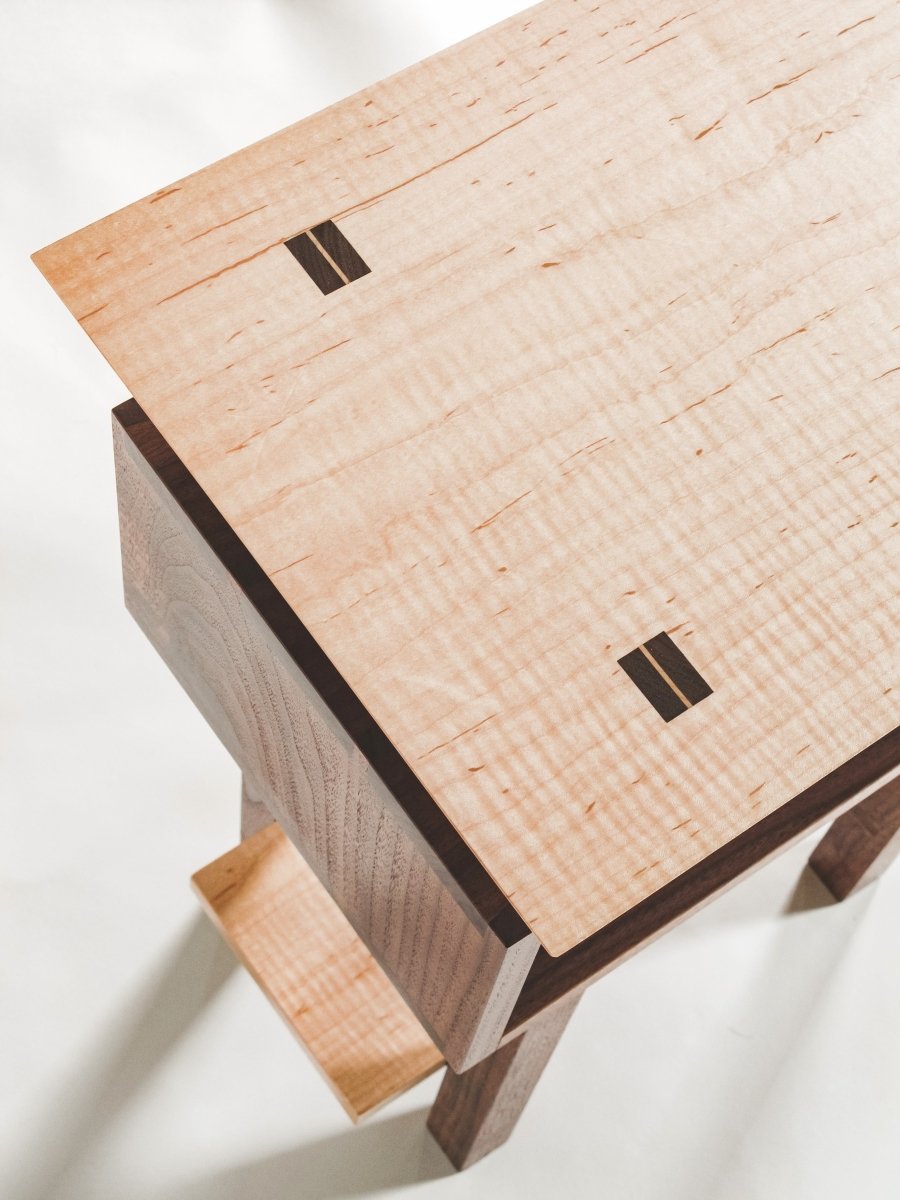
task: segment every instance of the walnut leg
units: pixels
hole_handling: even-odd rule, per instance
[[[266,805],[252,797],[247,790],[246,782],[242,776],[240,832],[241,840],[245,840],[269,824],[274,820]]]
[[[581,992],[557,1004],[535,1019],[518,1039],[503,1046],[464,1073],[457,1075],[448,1067],[427,1122],[428,1128],[455,1167],[460,1171],[476,1162],[508,1139],[580,998]]]
[[[900,779],[895,779],[862,801],[835,821],[810,858],[809,865],[838,900],[842,900],[876,879],[900,852]]]

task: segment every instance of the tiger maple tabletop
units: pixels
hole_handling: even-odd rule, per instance
[[[875,791],[880,854],[897,825],[897,798],[885,785],[898,770],[898,413],[900,409],[900,11],[894,3],[603,3],[551,0],[187,178],[39,252],[36,263],[136,398],[119,419],[123,511],[149,513],[151,487],[172,537],[147,534],[148,520],[122,516],[130,605],[172,660],[164,562],[176,534],[203,544],[210,595],[233,589],[227,621],[193,596],[197,627],[176,637],[195,647],[175,670],[235,753],[265,817],[277,816],[456,1069],[467,1069],[551,1007],[555,1018],[600,970],[820,821]],[[439,1002],[429,1003],[342,890],[328,843],[335,788],[347,845],[348,794],[366,786],[471,923],[523,963],[490,992],[497,1028],[454,1041]],[[271,672],[291,673],[320,759],[326,725],[355,784],[305,760],[306,809],[283,779],[297,713],[266,684],[248,705],[221,699],[205,625],[228,624],[243,688],[273,644]]]

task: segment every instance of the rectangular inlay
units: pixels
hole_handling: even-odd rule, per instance
[[[285,245],[309,276],[324,294],[328,294],[369,273],[370,269],[350,243],[333,222],[328,220],[286,241]]]
[[[667,723],[711,694],[713,690],[666,633],[662,632],[618,660],[620,666]]]

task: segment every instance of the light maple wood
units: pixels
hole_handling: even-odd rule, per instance
[[[270,825],[196,873],[191,880],[210,917],[312,1058],[355,1122],[417,1083],[441,1065],[442,1056],[380,967],[296,850],[277,825]]]
[[[455,1167],[460,1170],[467,1168],[504,1143],[512,1132],[580,998],[580,991],[536,1018],[524,1033],[463,1074],[457,1074],[448,1068],[428,1118],[428,1128]]]
[[[900,778],[900,730],[895,730],[706,858],[706,859],[562,956],[554,957],[540,949],[517,1001],[504,1035],[504,1043],[514,1039],[548,1010],[623,963],[633,955],[812,832],[815,828],[835,818],[836,839],[824,839],[836,858],[851,860],[839,870],[859,868],[866,854],[878,854],[877,870],[887,865],[890,849],[883,855],[875,839],[888,840],[892,810],[885,804]],[[870,836],[863,845],[843,841],[841,815],[852,809],[866,810]],[[868,811],[869,798],[881,797],[876,813]]]
[[[693,867],[898,725],[897,415],[900,410],[900,159],[900,7],[885,0],[653,3],[546,3],[42,250],[39,266],[550,953],[562,954]],[[616,661],[665,628],[714,692],[665,726]],[[281,243],[332,218],[372,272],[324,297]]]
[[[469,994],[487,1009],[477,1037],[469,1045],[469,1061],[495,1047],[498,1027],[497,995],[509,997],[522,987],[502,1037],[509,1042],[547,1009],[601,975],[809,832],[885,786],[900,770],[900,733],[898,729],[862,752],[608,926],[557,959],[540,950],[523,977],[522,959],[511,958],[499,976],[469,980]],[[175,469],[172,452],[133,400],[115,411],[117,423],[131,442],[139,471],[152,477],[152,487],[178,504],[172,524],[159,524],[159,503],[151,498],[145,509],[122,497],[126,579],[132,574],[131,562],[147,563],[157,552],[149,547],[163,537],[189,562],[197,557],[190,540],[200,535],[207,548],[199,561],[209,573],[209,585],[227,605],[235,594],[245,596],[267,627],[269,637],[289,649],[296,666],[304,657],[297,636],[297,619],[281,601],[275,608],[269,601],[278,595],[246,553],[236,553],[234,536],[180,464]],[[197,655],[198,631],[187,618],[197,603],[184,582],[179,589],[157,597],[141,619],[195,696],[206,686],[223,693],[232,707],[235,703],[262,717],[269,711],[259,697],[273,691],[273,681],[263,671],[258,692],[236,684],[232,670],[223,670],[223,656]],[[435,865],[474,906],[486,904],[472,858],[461,864],[458,846],[443,847],[444,861]],[[457,957],[460,941],[435,927],[442,946],[438,962],[465,976],[471,960]],[[244,814],[248,834],[270,817],[251,794],[244,779]],[[366,889],[383,895],[397,885],[384,869],[364,878]],[[408,810],[421,822],[433,805],[426,793],[407,798]],[[232,625],[220,620],[210,631],[209,641],[223,636],[237,662]],[[431,949],[428,942],[402,933],[399,944],[409,943],[412,955]],[[237,757],[271,760],[247,739],[247,751],[237,750]],[[443,841],[425,821],[426,843],[431,849]],[[360,891],[342,880],[339,894],[351,898]],[[222,715],[206,709],[215,726],[222,728]],[[139,590],[132,603],[140,615],[144,603]],[[383,864],[392,843],[382,835]],[[357,836],[352,827],[344,832],[353,846]],[[324,687],[334,705],[334,688]],[[440,987],[431,986],[430,995],[441,995]],[[330,807],[324,793],[326,824]],[[396,918],[399,906],[387,904]],[[210,568],[210,552],[219,561]],[[182,613],[174,622],[169,612]],[[254,639],[250,647],[259,660]]]
[[[845,899],[877,879],[900,854],[900,779],[896,779],[854,807],[835,821],[810,858],[810,866],[839,900]]]
[[[240,586],[208,539],[218,526],[200,528],[193,522],[204,520],[191,479],[180,479],[178,463],[133,401],[116,409],[113,426],[126,605],[242,769],[245,792],[255,803],[247,828],[262,819],[259,804],[278,820],[454,1067],[462,1071],[496,1048],[539,945],[529,931],[491,925],[373,769],[305,675],[293,651],[284,645],[248,597],[246,573]],[[188,513],[176,497],[194,502]]]

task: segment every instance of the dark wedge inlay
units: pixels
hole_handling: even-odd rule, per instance
[[[370,269],[357,252],[332,221],[328,220],[286,241],[285,245],[323,294],[328,294],[369,273]]]
[[[619,665],[667,723],[711,694],[713,690],[666,633],[661,632],[617,661]]]

